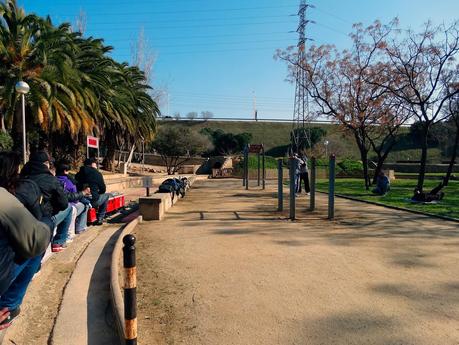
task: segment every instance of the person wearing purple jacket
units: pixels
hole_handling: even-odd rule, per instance
[[[65,192],[69,201],[69,203],[73,209],[74,216],[72,224],[69,230],[70,240],[74,234],[79,234],[83,232],[87,229],[87,212],[91,206],[89,201],[86,197],[91,194],[90,188],[88,186],[79,193],[75,184],[72,180],[68,175],[70,170],[70,166],[61,162],[57,167],[56,172],[56,176],[63,186]]]

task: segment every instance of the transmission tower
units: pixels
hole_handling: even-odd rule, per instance
[[[306,28],[309,23],[315,23],[312,21],[307,19],[307,10],[315,7],[312,5],[307,3],[307,0],[301,0],[298,13],[299,19],[299,23],[297,31],[299,35],[297,62],[295,66],[295,77],[296,81],[295,92],[295,98],[293,120],[293,128],[291,136],[292,142],[292,153],[297,152],[299,148],[304,146],[306,140],[310,145],[310,133],[309,128],[305,128],[310,124],[308,103],[309,103],[306,87],[307,83],[307,78],[305,70],[300,66],[304,66],[306,62],[306,41],[312,41],[312,39],[306,37]]]

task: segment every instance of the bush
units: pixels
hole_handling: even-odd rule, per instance
[[[277,169],[277,160],[274,158],[269,156],[265,156],[265,165],[266,169]],[[258,166],[257,156],[255,155],[249,155],[249,170],[257,170]],[[235,167],[236,172],[237,171],[242,171],[243,169],[243,160],[241,160]],[[262,170],[262,158],[260,155],[260,167]]]
[[[11,150],[11,149],[13,145],[13,141],[11,137],[8,133],[0,131],[0,151],[6,151]]]
[[[337,164],[338,167],[342,169],[342,171],[346,173],[350,173],[363,172],[363,164],[361,161],[357,161],[349,159],[345,159]]]

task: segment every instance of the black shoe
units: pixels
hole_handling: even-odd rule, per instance
[[[104,224],[104,221],[102,220],[98,220],[92,224],[95,226],[100,226]]]
[[[0,323],[0,326],[3,325],[9,324],[13,322],[16,317],[20,314],[20,307],[19,307],[15,309],[8,312],[10,313],[8,317],[4,321]]]

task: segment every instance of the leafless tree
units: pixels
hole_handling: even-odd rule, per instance
[[[459,74],[459,66],[456,60],[459,53],[459,21],[449,26],[443,25],[434,26],[430,21],[424,25],[422,32],[408,31],[404,39],[393,38],[387,45],[379,47],[385,54],[386,59],[378,65],[377,73],[381,78],[370,81],[375,85],[383,88],[391,93],[401,100],[410,111],[417,122],[421,123],[422,137],[420,165],[417,187],[422,193],[424,185],[428,152],[428,134],[433,124],[446,119],[450,114],[444,111],[444,107],[448,104],[449,100],[459,93],[459,89],[449,87],[458,82]]]

